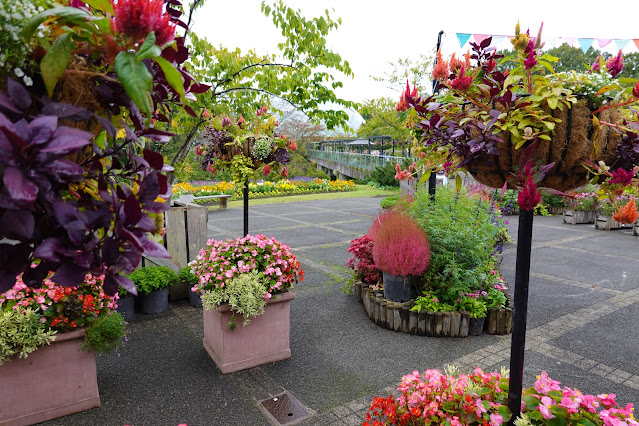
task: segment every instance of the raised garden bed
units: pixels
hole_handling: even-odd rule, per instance
[[[383,291],[374,289],[358,280],[355,284],[355,295],[362,304],[368,317],[378,325],[387,329],[416,335],[434,337],[467,337],[473,328],[475,319],[470,318],[470,314],[466,311],[456,312],[419,312],[410,310],[414,304],[413,300],[401,303],[388,300],[383,297]],[[490,309],[483,325],[483,331],[489,334],[498,335],[510,334],[512,327],[512,309],[508,307],[503,309]],[[509,306],[513,305],[508,294]]]
[[[563,214],[563,223],[568,223],[574,225],[579,224],[590,223],[594,223],[596,219],[596,211],[594,210],[583,211],[577,210],[566,209]]]
[[[598,229],[608,231],[616,229],[621,229],[625,226],[620,222],[615,221],[612,216],[598,214],[596,215],[595,228]]]

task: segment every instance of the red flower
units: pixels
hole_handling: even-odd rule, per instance
[[[612,172],[610,182],[612,184],[619,184],[625,186],[632,184],[632,180],[634,176],[634,170],[627,172],[621,168],[616,169],[618,170]]]
[[[443,58],[441,53],[441,49],[437,53],[437,62],[432,72],[432,75],[435,80],[444,81],[448,78],[449,74],[448,67],[449,69],[449,65]]]
[[[639,83],[638,81],[632,91],[633,96],[637,98],[639,98]]]
[[[597,57],[591,66],[590,71],[591,72],[600,72],[601,70],[600,63],[601,55],[598,55]]]
[[[114,8],[114,16],[112,24],[114,31],[118,33],[123,33],[137,41],[145,38],[149,32],[154,31],[156,38],[156,44],[161,47],[173,40],[175,31],[175,24],[171,22],[170,17],[168,13],[163,12],[164,4],[163,0],[111,0]]]
[[[455,90],[463,92],[469,88],[472,83],[472,77],[465,75],[465,65],[462,64],[459,70],[458,74],[456,78],[450,82],[450,86]]]
[[[282,178],[283,177],[287,177],[289,176],[288,169],[287,167],[284,167],[281,173]]]
[[[520,189],[518,193],[518,204],[521,209],[528,211],[533,209],[540,203],[541,199],[541,191],[537,189],[537,188],[532,178],[531,171],[530,162],[526,166],[524,174],[524,185],[523,189]]]
[[[610,74],[614,79],[623,69],[623,59],[622,52],[620,49],[616,56],[609,58],[606,62],[607,69]]]
[[[263,174],[264,176],[268,176],[270,174],[271,170],[270,165],[266,164],[263,170]]]
[[[612,215],[614,220],[623,224],[630,224],[635,222],[639,217],[639,213],[637,209],[634,196],[625,206],[619,209],[619,211]]]

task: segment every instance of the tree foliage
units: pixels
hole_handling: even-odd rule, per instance
[[[329,129],[344,125],[349,117],[343,110],[321,109],[323,103],[345,108],[352,107],[356,104],[338,97],[334,91],[342,85],[339,76],[352,77],[353,73],[348,62],[327,47],[326,36],[339,27],[341,19],[334,20],[327,10],[324,15],[309,19],[302,16],[301,11],[290,8],[280,1],[272,5],[262,4],[262,12],[271,18],[285,39],[277,46],[280,53],[276,55],[261,55],[252,50],[243,53],[240,49],[216,46],[211,42],[192,33],[188,39],[189,47],[193,55],[190,71],[198,81],[212,85],[211,90],[199,97],[194,108],[212,115],[223,113],[235,116],[242,115],[248,122],[253,119],[257,110],[264,104],[269,104],[273,96],[283,99],[303,113],[315,123],[323,123]],[[187,155],[199,128],[205,121],[205,117],[196,120],[182,115],[171,124],[175,127],[191,129],[180,148],[173,157],[172,164],[180,163]]]
[[[431,84],[431,76],[432,66],[434,62],[434,55],[422,55],[417,58],[400,58],[395,62],[389,62],[388,65],[390,69],[381,76],[371,76],[376,81],[384,83],[387,88],[400,92],[408,80],[411,85],[415,85],[423,91],[430,91]]]
[[[357,135],[360,137],[368,138],[372,136],[391,136],[394,140],[403,141],[411,141],[411,135],[406,126],[407,120],[396,111],[395,107],[396,101],[389,98],[379,98],[368,101],[362,105],[358,111],[366,121],[359,129]]]

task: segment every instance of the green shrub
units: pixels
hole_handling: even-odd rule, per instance
[[[0,365],[6,362],[13,356],[17,354],[21,358],[26,358],[28,354],[34,351],[40,346],[47,344],[54,340],[56,332],[50,329],[40,322],[41,314],[36,312],[30,308],[23,310],[17,310],[9,309],[0,313]]]
[[[426,232],[430,243],[431,253],[430,265],[424,276],[426,290],[442,296],[441,302],[454,304],[461,294],[476,292],[484,288],[490,288],[495,284],[499,284],[499,276],[493,271],[497,252],[496,245],[504,228],[503,222],[495,210],[493,203],[467,197],[463,192],[457,193],[454,188],[442,186],[437,190],[434,200],[430,197],[427,190],[419,190],[410,209],[414,217]]]
[[[380,186],[387,187],[399,187],[399,181],[395,179],[396,170],[394,163],[387,163],[382,167],[377,167],[371,172],[370,176],[369,181],[373,181]]]
[[[112,312],[98,318],[88,326],[85,332],[82,348],[86,350],[92,350],[99,354],[111,352],[115,350],[121,342],[125,335],[126,331],[126,324],[120,313],[116,312]]]
[[[190,267],[185,267],[180,270],[178,274],[178,279],[191,285],[197,284],[198,282],[198,277],[192,273]]]
[[[380,207],[385,209],[389,209],[395,207],[398,203],[400,199],[401,195],[397,194],[398,195],[394,195],[383,198],[380,202]]]
[[[129,277],[136,285],[137,291],[147,295],[152,291],[161,289],[165,287],[173,285],[178,282],[178,276],[169,267],[163,266],[147,266],[139,269],[130,274]]]

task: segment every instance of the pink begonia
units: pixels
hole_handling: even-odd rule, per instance
[[[538,406],[538,408],[542,415],[544,419],[551,419],[555,417],[552,413],[551,415],[550,409],[554,402],[551,397],[545,396],[541,398],[541,402],[542,404]]]
[[[546,394],[551,391],[556,390],[560,390],[560,382],[555,380],[550,379],[545,371],[542,371],[540,375],[537,377],[537,381],[535,382],[534,387],[537,392],[541,394]]]
[[[503,418],[501,415],[497,414],[490,414],[490,425],[493,426],[498,426],[502,424],[503,422]]]

